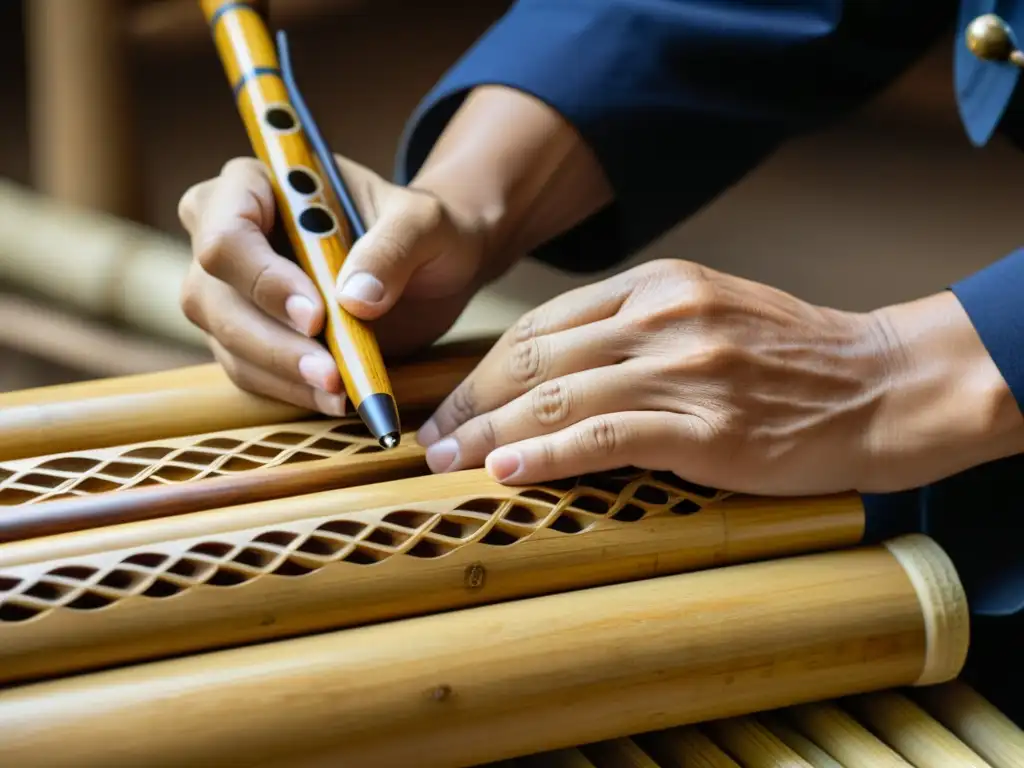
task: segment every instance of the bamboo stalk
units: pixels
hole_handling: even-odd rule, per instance
[[[863,532],[863,509],[856,495],[819,499],[776,500],[706,497],[666,473],[623,472],[554,487],[514,488],[491,481],[482,469],[409,479],[8,544],[0,548],[0,681],[51,676],[98,667],[279,638],[515,598],[858,544]]]
[[[29,77],[29,108],[31,119],[33,175],[37,187],[60,200],[135,219],[141,215],[141,190],[130,79],[131,71],[123,32],[121,0],[34,0],[25,4]],[[19,222],[18,230],[32,232],[26,222]],[[18,236],[1,226],[5,239]]]
[[[845,707],[892,748],[916,768],[992,768],[991,764],[975,752],[903,694],[893,691],[878,691],[851,698],[843,703]]]
[[[20,768],[125,765],[170,766],[235,764],[317,768],[327,766],[453,768],[820,699],[904,685],[937,683],[955,678],[966,656],[966,601],[949,558],[929,538],[912,536],[874,547],[768,561],[533,598],[89,674],[9,689],[0,698],[0,761]],[[942,616],[949,621],[938,633],[931,630]]]
[[[310,412],[288,404],[244,392],[234,385],[218,365],[206,364],[178,370],[0,394],[0,461],[231,429],[293,421],[312,416]],[[425,353],[394,366],[390,372],[396,398],[401,409],[429,408],[441,402],[475,366],[492,341],[476,340],[434,346]]]
[[[71,189],[71,181],[55,178],[41,187],[55,196],[50,197],[7,180],[0,180],[0,282],[27,290],[96,318],[118,322],[152,335],[198,349],[206,348],[202,333],[188,321],[180,309],[180,292],[191,261],[187,245],[177,238],[88,206],[104,207],[97,198],[114,194]],[[80,173],[82,162],[103,161],[103,168],[89,173],[87,178],[106,177],[112,167],[102,156],[108,148],[121,160],[121,149],[111,136],[91,137],[86,143],[97,144],[84,151],[75,141],[66,148],[84,156],[73,160],[59,158],[43,142],[41,151],[55,166],[44,174]],[[39,2],[38,14],[59,17],[79,6],[78,0],[47,0]],[[60,130],[78,132],[78,121],[66,119]],[[72,16],[65,16],[61,29],[77,23]],[[82,3],[84,15],[88,16],[88,3]],[[57,119],[51,115],[48,124]]]
[[[925,710],[972,749],[992,764],[993,768],[1017,768],[1024,765],[1024,731],[972,688],[960,680],[944,684],[921,689],[915,692],[915,697]]]
[[[152,339],[101,324],[54,307],[46,306],[19,296],[0,294],[0,345],[57,363],[95,376],[114,377],[164,370],[205,363],[209,356],[196,351],[176,348]]]
[[[199,480],[136,486],[120,491],[73,497],[17,507],[0,515],[0,541],[4,543],[122,524],[170,517],[209,509],[278,499],[419,475],[428,471],[424,450],[413,442],[414,433],[404,435],[405,444],[384,453],[367,455],[340,455],[330,458],[296,464],[284,464],[256,471],[210,476]]]

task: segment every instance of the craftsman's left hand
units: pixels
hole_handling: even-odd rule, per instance
[[[857,488],[872,457],[868,426],[888,386],[894,350],[874,316],[814,306],[775,289],[680,260],[663,260],[643,265],[606,280],[567,293],[528,313],[504,336],[470,376],[448,397],[417,435],[435,473],[485,465],[496,480],[519,485],[625,466],[671,471],[692,482],[734,491],[767,494],[816,494]]]

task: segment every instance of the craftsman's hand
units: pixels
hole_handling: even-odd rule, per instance
[[[181,298],[186,317],[206,332],[213,353],[235,383],[243,389],[332,415],[343,413],[344,400],[338,368],[326,348],[313,338],[323,329],[326,308],[313,283],[298,265],[275,252],[267,240],[275,217],[275,200],[265,168],[255,159],[241,158],[227,162],[219,176],[191,187],[180,200],[179,216],[191,239],[194,260]],[[373,324],[384,354],[402,354],[430,344],[446,332],[483,281],[490,276],[483,267],[484,234],[475,221],[431,193],[394,186],[364,167],[339,158],[339,165],[367,227],[367,234],[352,248],[339,278],[337,298],[345,309]]]
[[[525,484],[625,466],[672,471],[690,481],[731,491],[778,495],[891,490],[912,487],[1022,447],[1022,421],[1005,386],[955,298],[948,293],[865,315],[814,306],[772,288],[682,261],[666,260],[646,264],[607,280],[568,293],[523,316],[418,433],[433,471],[448,471],[485,465],[498,481]]]

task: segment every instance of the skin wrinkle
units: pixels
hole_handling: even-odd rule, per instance
[[[485,464],[511,451],[521,458],[519,475],[497,479],[515,485],[627,465],[669,470],[702,485],[766,495],[897,490],[926,484],[965,468],[1024,450],[1024,424],[1008,389],[965,313],[949,292],[863,314],[812,305],[776,289],[681,259],[660,259],[568,292],[523,317],[440,407],[417,438],[427,446],[445,437],[456,443],[451,471]],[[529,251],[555,239],[614,200],[604,170],[575,129],[548,105],[519,91],[496,86],[475,89],[463,102],[407,189],[392,185],[364,167],[338,158],[362,212],[373,211],[378,241],[368,238],[350,254],[347,269],[368,271],[386,284],[385,299],[376,305],[342,305],[374,326],[385,354],[424,348],[447,330],[486,279],[498,276]],[[267,308],[245,303],[245,283],[269,253],[256,233],[242,249],[220,242],[216,254],[201,253],[213,233],[232,231],[274,201],[265,177],[241,160],[184,194],[178,213],[192,242],[194,261],[181,303],[208,333],[219,362],[242,389],[304,405],[323,396],[301,383],[291,365],[309,340],[291,331],[272,332]],[[312,291],[304,276],[281,263],[282,274],[295,290]],[[227,257],[227,274],[212,278],[197,262]],[[253,361],[225,352],[219,341],[247,351]],[[406,288],[394,283],[393,275],[410,276]],[[223,301],[225,289],[240,295]],[[274,353],[257,352],[270,343]]]

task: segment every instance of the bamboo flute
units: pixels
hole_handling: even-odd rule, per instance
[[[863,507],[855,495],[817,499],[705,498],[668,473],[623,472],[559,486],[508,487],[490,480],[482,469],[410,479],[9,544],[0,548],[0,681],[34,679],[105,666],[256,642],[541,594],[859,544],[863,534]]]
[[[962,588],[947,555],[929,538],[915,534],[872,547],[779,559],[561,593],[100,672],[12,688],[0,692],[0,762],[21,768],[118,765],[177,766],[236,764],[317,768],[329,766],[454,768],[821,699],[907,685],[932,685],[956,678],[967,654],[967,608]]]
[[[312,412],[281,402],[248,393],[235,386],[219,366],[207,364],[181,370],[146,374],[0,394],[0,461],[195,434],[291,421],[313,416]],[[391,372],[395,395],[400,407],[410,409],[431,407],[441,402],[475,366],[490,344],[490,340],[475,340],[435,346],[427,352],[393,366]]]
[[[0,543],[128,522],[178,515],[200,510],[255,502],[427,473],[424,450],[416,444],[412,434],[395,450],[383,452],[356,416],[339,419],[317,419],[199,435],[11,461],[0,465]]]
[[[236,474],[211,476],[198,480],[179,483],[139,486],[116,492],[66,498],[19,507],[0,512],[0,544],[121,524],[175,516],[210,509],[294,497],[300,495],[420,475],[428,470],[423,449],[408,441],[414,437],[410,432],[407,442],[382,455],[344,455],[296,464],[288,464]]]

